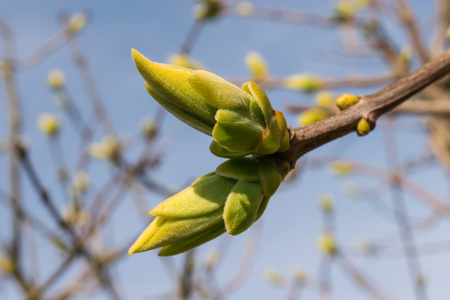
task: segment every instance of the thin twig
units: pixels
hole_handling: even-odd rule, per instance
[[[0,33],[3,40],[5,57],[2,62],[2,72],[6,95],[7,103],[7,115],[9,128],[8,137],[9,156],[10,204],[14,212],[14,216],[12,219],[12,240],[10,249],[10,254],[14,267],[15,274],[20,284],[25,291],[29,289],[28,284],[21,275],[20,265],[22,237],[22,228],[20,215],[22,210],[21,199],[21,182],[19,166],[19,156],[18,149],[20,142],[20,138],[22,123],[21,118],[20,105],[18,96],[12,67],[15,55],[15,49],[11,30],[8,24],[4,21],[0,19]]]
[[[402,176],[397,176],[397,178],[392,180],[398,181],[395,187],[390,185],[391,196],[394,208],[394,214],[396,219],[407,264],[413,286],[415,293],[416,300],[424,300],[428,298],[424,287],[417,283],[419,276],[423,276],[413,235],[402,188],[403,182]],[[394,167],[399,165],[397,155],[397,144],[392,130],[384,130],[387,165]],[[391,119],[387,118],[388,124],[390,129],[394,126]]]

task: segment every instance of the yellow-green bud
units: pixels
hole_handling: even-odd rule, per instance
[[[120,160],[121,152],[121,147],[120,143],[114,136],[110,135],[106,135],[101,143],[94,143],[89,146],[88,151],[89,154],[94,157],[115,163],[116,163]]]
[[[356,270],[354,270],[353,273],[353,275],[355,282],[362,286],[366,286],[367,284],[367,280],[363,274]]]
[[[307,273],[303,270],[297,267],[298,268],[295,268],[292,275],[295,280],[297,284],[304,285],[308,282],[308,277]]]
[[[411,60],[413,56],[413,50],[410,46],[406,46],[402,48],[399,54],[399,58],[401,62],[405,63],[409,63]]]
[[[73,179],[72,186],[75,192],[82,194],[84,194],[87,190],[89,186],[90,183],[89,176],[85,171],[81,170],[76,173]]]
[[[367,240],[365,239],[361,239],[356,245],[356,249],[359,253],[363,254],[367,254],[374,253],[375,251],[375,246]]]
[[[200,0],[200,4],[198,4],[196,8],[194,13],[194,17],[199,20],[211,20],[217,18],[222,12],[224,8],[224,5],[218,0]]]
[[[144,119],[141,126],[143,135],[144,135],[145,139],[149,141],[154,139],[158,133],[158,126],[156,122],[154,120],[150,119]]]
[[[289,137],[286,121],[282,113],[272,109],[269,99],[263,90],[253,82],[244,83],[240,88],[212,73],[202,70],[192,70],[180,67],[152,62],[133,49],[132,54],[136,67],[146,81],[144,84],[149,94],[167,110],[179,119],[194,128],[213,137],[213,141],[210,148],[212,153],[218,156],[231,158],[245,156],[250,154],[261,155],[266,155],[281,151],[286,151],[289,147]]]
[[[420,274],[417,274],[416,281],[416,285],[421,288],[425,288],[423,287],[425,286],[427,281],[426,280],[426,279],[422,273],[418,273]]]
[[[251,77],[256,80],[261,80],[265,78],[267,76],[268,72],[268,68],[267,63],[264,59],[262,55],[256,52],[251,52],[246,55],[245,60],[246,65]]]
[[[367,135],[371,130],[371,127],[369,123],[366,119],[362,118],[358,123],[357,125],[357,129],[356,130],[358,135],[361,136]]]
[[[89,221],[91,217],[90,213],[89,211],[85,209],[81,209],[75,205],[73,204],[69,204],[66,208],[62,215],[63,219],[67,222],[72,224],[76,226],[82,226],[86,225]]]
[[[6,255],[2,253],[0,253],[0,271],[5,274],[9,274],[13,272],[14,272],[15,266],[12,260]]]
[[[371,0],[355,0],[355,4],[359,9],[363,9],[369,7],[369,6],[371,2]]]
[[[64,87],[65,83],[65,77],[63,72],[59,69],[54,69],[50,71],[47,78],[48,86],[53,89],[56,90],[58,90]]]
[[[334,19],[337,21],[342,22],[346,22],[352,20],[356,15],[363,7],[356,1],[340,0],[336,5],[334,9]]]
[[[331,256],[335,255],[337,252],[337,247],[334,238],[332,234],[328,232],[327,232],[318,237],[318,248],[325,254]]]
[[[329,164],[329,165],[333,174],[342,176],[351,174],[353,171],[353,166],[349,163],[341,161],[334,161]]]
[[[250,227],[262,214],[270,198],[275,192],[282,181],[282,177],[279,171],[273,164],[276,160],[267,158],[263,160],[247,157],[228,160],[219,166],[214,173],[208,174],[198,179],[189,187],[156,206],[150,213],[156,216],[154,220],[140,236],[129,250],[129,254],[141,252],[162,247],[158,255],[165,256],[182,253],[209,241],[226,232],[232,235],[238,235]]]
[[[361,193],[359,186],[353,181],[348,181],[344,183],[343,188],[343,192],[349,197],[358,197]]]
[[[65,167],[62,166],[58,167],[57,171],[57,175],[59,180],[64,181],[68,178],[68,172],[66,168],[66,167]]]
[[[205,69],[205,67],[199,62],[193,59],[188,55],[185,53],[179,53],[177,54],[173,54],[169,57],[168,62],[169,64],[178,66],[194,70]]]
[[[268,282],[272,284],[280,286],[282,285],[284,281],[283,277],[279,272],[274,269],[270,268],[269,268],[265,270],[264,275],[264,279]]]
[[[54,247],[62,252],[65,252],[69,250],[69,245],[67,245],[65,241],[62,240],[58,237],[55,236],[50,239],[51,244],[54,246]]]
[[[207,252],[205,262],[208,268],[210,268],[210,269],[215,267],[219,261],[220,257],[220,253],[218,251],[214,250]]]
[[[331,116],[331,115],[332,114],[327,111],[317,108],[312,108],[306,110],[299,114],[297,121],[298,125],[302,127],[305,126],[312,124],[316,122],[327,118]]]
[[[331,195],[323,195],[319,200],[320,206],[323,212],[325,213],[329,213],[333,211],[334,207],[334,201]]]
[[[290,76],[285,79],[284,84],[285,87],[290,89],[299,90],[306,92],[313,92],[321,88],[323,84],[323,83],[320,78],[313,74],[296,74]]]
[[[337,107],[341,110],[344,110],[351,106],[352,106],[358,103],[359,102],[359,98],[353,95],[349,94],[342,94],[336,99],[336,103]]]
[[[242,16],[249,16],[253,14],[255,9],[253,4],[252,3],[248,1],[243,1],[245,2],[241,2],[237,5],[236,10],[237,13]]]
[[[50,137],[52,137],[58,134],[59,130],[60,130],[61,122],[58,118],[53,115],[49,114],[43,114],[39,117],[38,122],[38,126],[41,131],[45,134]]]
[[[333,93],[329,91],[321,91],[319,92],[318,92],[315,98],[315,102],[318,107],[328,108],[334,105],[335,101],[335,97]]]
[[[72,16],[67,25],[67,29],[66,27],[67,32],[71,34],[75,34],[82,30],[85,26],[87,22],[87,18],[85,13],[80,12]]]

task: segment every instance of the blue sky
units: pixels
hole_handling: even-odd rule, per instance
[[[138,131],[142,118],[155,115],[158,105],[146,92],[130,57],[130,49],[135,48],[154,61],[165,62],[169,55],[178,51],[192,23],[192,11],[194,4],[190,1],[0,1],[0,17],[8,21],[13,29],[19,58],[36,48],[59,29],[58,12],[65,10],[72,14],[81,11],[89,11],[93,19],[78,39],[87,58],[106,108],[122,138],[126,139]],[[290,276],[294,267],[299,266],[315,279],[321,257],[315,242],[324,226],[317,199],[325,193],[334,195],[336,207],[336,232],[339,243],[350,246],[361,238],[377,238],[398,231],[390,213],[377,213],[370,201],[350,199],[341,191],[350,181],[363,187],[379,187],[377,181],[357,175],[344,179],[333,177],[326,168],[306,168],[299,179],[282,188],[271,200],[263,218],[248,232],[233,238],[226,236],[200,247],[196,259],[203,260],[208,252],[220,245],[229,244],[228,252],[216,274],[218,282],[224,283],[237,271],[248,239],[260,229],[260,238],[254,264],[242,287],[229,299],[281,299],[285,294],[282,290],[265,282],[262,275],[267,268],[274,268],[286,277]],[[223,77],[247,77],[243,58],[249,51],[258,51],[267,59],[272,74],[280,76],[303,72],[312,72],[328,77],[342,76],[356,71],[360,74],[378,74],[388,69],[377,57],[359,58],[343,57],[337,53],[342,44],[342,31],[320,29],[308,26],[228,17],[206,25],[191,55],[206,65],[209,70]],[[90,114],[86,94],[67,47],[64,47],[40,64],[19,74],[17,80],[23,109],[25,138],[31,149],[31,156],[52,194],[61,195],[57,185],[52,186],[53,167],[49,162],[47,142],[36,127],[37,118],[43,112],[62,114],[54,104],[53,96],[46,86],[46,75],[52,68],[64,70],[70,93],[85,114]],[[167,114],[163,129],[164,162],[151,174],[157,181],[175,188],[183,188],[194,179],[212,171],[222,160],[209,153],[210,137],[195,131]],[[121,289],[128,299],[143,299],[166,292],[174,287],[157,253],[154,251],[123,258],[114,269],[115,276],[122,281]],[[387,168],[381,123],[374,132],[361,139],[352,134],[314,151],[307,157],[337,156]],[[412,290],[404,259],[399,255],[393,258],[364,258],[350,251],[350,259],[372,278],[400,299],[412,299]],[[427,150],[427,140],[418,124],[419,118],[402,118],[396,124],[399,129],[396,134],[402,163],[419,156]],[[443,299],[450,296],[447,284],[449,262],[448,257],[441,255],[421,258],[425,275],[429,281],[430,299]],[[115,244],[126,241],[140,232],[145,225],[136,215],[135,207],[125,200],[113,218],[114,239],[108,242]],[[444,173],[438,168],[432,167],[413,174],[411,179],[444,198],[449,198]],[[360,299],[365,296],[336,266],[332,271],[334,299]],[[257,4],[299,9],[314,12],[329,13],[331,1],[258,1]],[[313,96],[285,90],[269,90],[268,94],[274,108],[281,111],[286,102],[311,103]],[[420,24],[429,32],[433,7],[425,1],[412,1],[419,12]],[[63,123],[65,133],[61,139],[67,158],[74,157],[77,150],[73,143],[74,134],[69,125]],[[100,162],[94,162],[91,175],[93,181],[103,182],[109,169]],[[406,195],[410,215],[425,217],[424,206],[414,198]],[[423,237],[423,241],[442,240],[449,225],[445,223]],[[388,28],[394,32],[399,47],[406,45],[407,40],[395,22],[387,20]],[[40,213],[39,202],[26,184],[27,206]],[[149,209],[164,199],[159,195],[149,192],[145,196]],[[14,288],[9,287],[0,293],[0,298],[19,299]],[[377,91],[377,87],[334,91],[361,94]],[[0,227],[5,227],[7,218],[3,209],[0,213]],[[44,247],[40,255],[44,258],[53,259],[49,250]],[[0,140],[6,139],[6,127],[0,124]],[[304,299],[316,299],[316,294],[306,290]],[[390,208],[390,200],[386,192],[380,199]],[[5,156],[0,156],[0,167],[5,170],[7,162]],[[289,124],[295,126],[295,116],[286,114]],[[183,256],[173,258],[180,269]],[[0,100],[0,112],[5,112],[5,100]],[[0,186],[4,188],[8,180],[2,175]],[[0,237],[5,238],[9,232],[0,228]],[[107,299],[101,293],[94,299]]]

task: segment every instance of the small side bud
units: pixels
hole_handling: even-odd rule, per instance
[[[340,0],[336,5],[334,9],[334,18],[336,21],[345,23],[346,22],[352,21],[360,11],[368,7],[370,3],[368,0],[354,0],[350,1],[346,0]]]
[[[376,250],[375,245],[374,245],[369,241],[366,239],[362,239],[358,241],[355,246],[356,249],[359,253],[367,255],[367,254],[371,254],[375,253]]]
[[[65,209],[62,214],[62,217],[66,222],[78,227],[81,227],[87,225],[91,218],[91,215],[89,211],[85,209],[83,209],[79,207],[75,204],[71,203]]]
[[[149,141],[153,140],[157,135],[158,133],[158,126],[156,122],[154,120],[147,118],[148,119],[144,119],[141,126],[142,130],[142,133],[146,140]]]
[[[341,111],[346,109],[349,107],[354,105],[358,103],[360,99],[357,97],[353,95],[349,94],[341,94],[336,100],[336,104],[337,106]]]
[[[427,282],[426,278],[425,277],[422,273],[418,273],[416,279],[416,283],[417,287],[422,288],[424,288]]]
[[[357,7],[354,2],[343,1],[339,1],[335,7],[334,10],[334,19],[339,22],[347,22],[352,20],[355,16],[357,12]]]
[[[59,90],[63,88],[65,84],[65,77],[63,72],[59,69],[54,69],[50,71],[47,78],[47,82],[49,87],[54,90]]]
[[[14,263],[8,256],[0,252],[0,270],[4,275],[9,274],[13,272],[15,268]]]
[[[113,163],[117,163],[120,159],[121,153],[121,146],[119,141],[115,137],[111,135],[107,135],[101,143],[94,143],[88,147],[88,153],[94,157],[108,161]]]
[[[68,172],[66,167],[61,166],[57,168],[57,175],[58,179],[62,181],[66,181],[68,177]]]
[[[366,119],[362,118],[358,123],[356,131],[359,136],[364,136],[368,134],[371,130],[371,128],[370,124]]]
[[[335,242],[335,240],[332,234],[328,232],[327,232],[318,237],[318,248],[325,254],[330,256],[334,256],[337,252],[337,246]]]
[[[300,285],[306,285],[308,282],[308,275],[305,271],[298,267],[296,267],[293,271],[292,276],[296,283]]]
[[[215,267],[218,263],[220,259],[220,253],[216,250],[212,250],[206,253],[205,262],[208,268],[211,269]]]
[[[212,20],[220,16],[224,9],[224,5],[218,0],[200,0],[200,2],[196,8],[194,13],[194,17],[198,20],[202,20],[203,21],[208,20]]]
[[[344,183],[343,188],[343,193],[349,197],[356,198],[360,196],[361,194],[361,190],[359,186],[353,181],[348,181]]]
[[[53,137],[57,135],[60,129],[61,123],[59,119],[53,115],[49,114],[43,114],[39,117],[38,122],[38,126],[41,131],[46,135],[49,137]]]
[[[51,245],[61,252],[64,253],[68,251],[69,251],[69,246],[66,244],[67,243],[58,237],[56,235],[54,238],[53,236],[50,240]]]
[[[321,208],[324,213],[329,213],[333,211],[334,207],[334,201],[332,196],[330,195],[324,195],[320,197],[319,202]]]
[[[260,54],[256,52],[251,52],[246,55],[245,59],[245,63],[249,72],[251,77],[255,80],[261,80],[265,78],[267,76],[268,72],[268,68],[267,63],[261,54]]]
[[[89,186],[90,183],[89,176],[86,172],[81,170],[82,171],[78,171],[75,175],[72,182],[72,187],[74,191],[80,194],[84,194],[87,190]]]
[[[406,46],[402,48],[399,54],[399,61],[403,63],[408,64],[411,60],[413,56],[413,51],[412,47],[408,46]]]
[[[285,79],[284,86],[287,88],[296,90],[300,90],[306,92],[313,92],[321,88],[323,84],[321,80],[316,75],[312,74],[296,74],[290,76]]]
[[[181,53],[173,54],[169,56],[168,63],[172,65],[175,65],[193,70],[206,70],[205,66],[201,63],[197,61],[192,58],[187,54],[183,52]]]
[[[236,13],[242,16],[249,16],[253,14],[255,9],[253,4],[252,3],[248,1],[244,1],[244,2],[239,3],[236,8]]]
[[[302,127],[312,124],[318,121],[322,120],[331,116],[332,115],[328,112],[321,109],[313,108],[312,109],[308,109],[304,111],[298,116],[297,121],[298,125]]]
[[[80,12],[72,16],[67,25],[67,29],[66,29],[69,34],[75,34],[81,31],[85,26],[87,22],[87,18],[85,13]]]
[[[271,268],[267,268],[269,269],[266,269],[263,276],[266,281],[272,284],[280,286],[283,284],[283,276],[277,271]]]
[[[335,96],[332,92],[328,91],[322,91],[318,93],[317,94],[315,98],[315,104],[319,107],[328,108],[334,106]]]
[[[331,171],[334,175],[338,175],[343,176],[351,174],[353,172],[353,168],[351,164],[343,161],[334,161],[329,164]]]

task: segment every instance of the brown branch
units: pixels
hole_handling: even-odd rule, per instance
[[[412,99],[408,101],[403,103],[394,109],[389,113],[392,114],[427,115],[435,115],[446,116],[450,115],[450,101],[446,100],[433,100],[432,104],[429,100],[422,99]],[[308,109],[315,108],[318,107],[312,104],[308,104],[286,103],[284,107],[285,111],[292,113],[300,113]],[[337,107],[320,107],[320,109],[328,112],[332,114],[338,112]]]
[[[308,126],[291,130],[291,146],[289,150],[285,152],[276,154],[277,156],[290,162],[292,168],[295,168],[295,162],[304,154],[327,143],[354,131],[358,123],[362,118],[367,119],[373,128],[378,118],[396,107],[418,92],[434,82],[438,80],[450,72],[450,49],[444,53],[444,54],[412,73],[406,76],[389,86],[376,93],[360,97],[360,102],[357,104],[324,120],[320,121]]]

